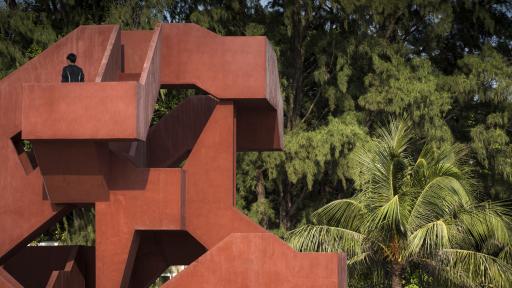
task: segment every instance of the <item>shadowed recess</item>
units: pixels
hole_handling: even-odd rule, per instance
[[[94,287],[95,272],[94,247],[78,246],[29,246],[24,248],[5,263],[4,269],[25,288],[35,288],[46,287],[54,271],[64,271],[67,263],[74,262],[81,276],[85,282],[85,288]]]
[[[212,97],[207,95],[196,95],[188,96],[192,92],[196,92],[196,89],[187,89],[177,94],[177,90],[167,90],[167,92],[162,92],[157,102],[152,122],[155,124],[150,127],[146,141],[122,142],[109,142],[109,149],[121,158],[129,160],[137,167],[168,168],[175,167],[182,167],[184,162],[187,158],[204,128],[218,101]]]
[[[140,230],[135,232],[134,239],[131,250],[130,257],[135,256],[132,267],[126,267],[125,272],[125,279],[129,277],[129,282],[127,287],[147,287],[155,281],[169,266],[184,265],[189,265],[207,251],[205,247],[190,234],[186,231],[180,230]]]
[[[149,167],[177,167],[187,158],[199,137],[212,113],[218,101],[208,95],[197,95],[188,97],[169,113],[162,117],[158,123],[151,127],[147,138],[148,150],[148,161]]]
[[[22,140],[22,132],[20,131],[11,137],[11,141],[16,151],[21,164],[24,170],[27,175],[38,167],[37,161],[33,152],[31,142]]]

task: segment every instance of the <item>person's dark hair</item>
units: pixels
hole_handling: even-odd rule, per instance
[[[77,56],[73,53],[71,53],[67,55],[66,59],[70,61],[71,63],[75,63],[77,59]]]

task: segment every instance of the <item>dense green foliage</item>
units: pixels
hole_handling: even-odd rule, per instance
[[[286,149],[284,153],[240,153],[238,158],[237,205],[255,220],[280,235],[316,218],[314,211],[332,201],[364,194],[367,180],[361,178],[361,163],[355,160],[354,153],[380,133],[379,127],[391,118],[407,116],[413,131],[407,150],[407,167],[420,156],[427,142],[433,158],[452,150],[467,150],[464,172],[458,171],[459,176],[471,182],[472,189],[466,191],[472,207],[486,210],[485,201],[510,200],[512,192],[512,0],[269,0],[194,0],[190,1],[158,0],[145,1],[127,0],[85,1],[66,0],[52,1],[7,0],[0,3],[0,77],[4,77],[80,24],[116,23],[127,29],[148,29],[158,22],[193,22],[222,35],[266,35],[276,49],[285,107]],[[443,272],[417,261],[420,254],[447,248],[438,246],[425,250],[416,244],[419,250],[403,259],[403,280],[426,288],[443,279]],[[446,238],[451,249],[482,251],[491,247],[473,247],[485,243],[479,238],[472,243],[460,241],[446,228]],[[470,262],[480,260],[475,254],[466,254],[465,262],[451,263],[447,253],[442,263],[451,264],[470,280],[481,274],[472,274]],[[161,94],[155,120],[176,104],[176,99],[186,94],[169,91]],[[379,287],[388,282],[367,284],[368,276],[356,269],[349,280],[355,285]],[[425,225],[405,226],[398,236],[406,242]],[[408,191],[414,186],[410,183],[400,183],[399,191]],[[378,251],[372,264],[385,260]],[[382,275],[391,275],[391,270],[384,270]],[[454,221],[444,226],[459,225]],[[500,208],[510,214],[509,208]]]
[[[512,271],[512,260],[510,253],[512,246],[511,215],[504,203],[482,202],[472,178],[472,168],[467,166],[466,149],[460,144],[446,145],[436,151],[431,143],[425,144],[417,156],[412,152],[419,144],[411,141],[413,133],[405,121],[393,121],[389,127],[376,130],[377,137],[358,147],[352,156],[355,160],[354,178],[358,191],[354,197],[334,201],[317,210],[312,216],[313,222],[290,232],[290,243],[301,251],[347,251],[352,274],[365,274],[377,284],[390,281],[393,287],[402,287],[404,270],[408,267],[423,267],[434,277],[427,283],[435,287],[443,287],[464,285],[470,287],[509,287]]]
[[[73,210],[71,214],[66,217],[56,226],[57,230],[55,233],[58,237],[59,242],[66,245],[77,245],[94,246],[95,242],[95,211],[91,208],[78,208]]]
[[[51,228],[45,233],[37,238],[32,244],[36,245],[42,242],[57,242],[64,245],[74,245],[95,246],[95,210],[91,207],[87,207],[85,208],[76,208],[69,214],[62,219],[58,224]]]

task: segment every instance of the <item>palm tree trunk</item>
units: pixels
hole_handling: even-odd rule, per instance
[[[392,288],[402,288],[402,275],[401,277],[402,264],[394,262],[393,264],[392,262],[392,281],[391,279]]]

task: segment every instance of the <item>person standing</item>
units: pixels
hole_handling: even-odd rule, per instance
[[[77,56],[73,53],[69,53],[66,58],[68,63],[68,65],[63,68],[62,73],[62,78],[61,82],[65,83],[76,82],[84,82],[85,78],[83,71],[80,67],[75,64],[77,59]]]

